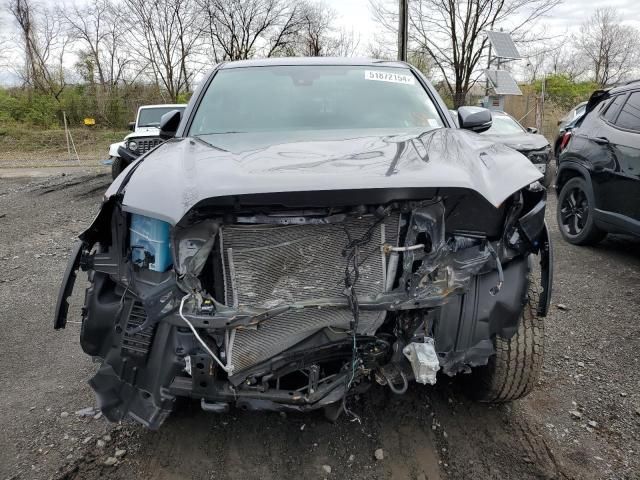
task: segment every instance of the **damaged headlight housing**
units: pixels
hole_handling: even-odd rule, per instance
[[[142,268],[147,268],[154,271],[163,272],[167,270],[172,264],[172,260],[170,240],[170,235],[171,225],[166,222],[139,214],[132,214],[130,219],[129,238],[129,244],[131,252],[131,259],[134,264]]]
[[[544,163],[548,163],[550,151],[550,145],[542,149],[534,150],[527,153],[527,156],[532,163],[537,164]]]

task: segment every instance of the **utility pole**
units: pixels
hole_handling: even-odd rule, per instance
[[[399,17],[398,40],[398,60],[403,61],[407,61],[408,39],[408,0],[399,0]]]

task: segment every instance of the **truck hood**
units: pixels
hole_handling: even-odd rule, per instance
[[[541,178],[541,174],[523,155],[471,132],[444,128],[436,130],[396,134],[355,131],[306,132],[281,134],[267,133],[238,133],[181,138],[166,142],[128,167],[130,176],[126,170],[106,191],[107,198],[119,191],[124,191],[123,206],[126,210],[162,219],[174,225],[197,203],[208,198],[235,195],[288,192],[402,188],[463,188],[475,191],[496,207],[516,191]]]
[[[125,137],[125,141],[130,138],[151,137],[159,137],[159,128],[155,127],[139,127],[133,132],[132,132]]]
[[[549,143],[545,137],[538,134],[523,133],[521,134],[499,135],[491,135],[483,134],[482,136],[488,140],[505,145],[516,150],[521,151],[539,150],[549,146]]]

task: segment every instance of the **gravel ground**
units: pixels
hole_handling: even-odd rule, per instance
[[[546,353],[544,370],[538,389],[525,400],[497,407],[474,404],[463,396],[456,382],[442,377],[435,388],[415,386],[402,397],[376,387],[354,405],[362,424],[343,417],[335,424],[327,423],[321,415],[284,415],[234,411],[225,417],[202,413],[196,404],[187,404],[167,421],[159,432],[151,432],[131,423],[110,424],[93,411],[93,394],[86,382],[96,368],[78,345],[79,324],[71,322],[65,331],[52,330],[52,313],[68,250],[75,236],[91,221],[110,178],[106,174],[72,174],[47,178],[7,178],[0,180],[0,279],[1,356],[0,449],[0,479],[185,478],[259,479],[336,478],[371,479],[531,479],[535,478],[640,479],[640,323],[640,241],[614,237],[593,248],[579,248],[563,243],[549,214],[556,250],[554,304],[546,326]],[[78,321],[82,286],[80,281],[72,302],[70,320]],[[556,210],[551,197],[550,215]]]

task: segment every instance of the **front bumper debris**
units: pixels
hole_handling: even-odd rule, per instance
[[[339,410],[346,396],[365,391],[375,380],[402,394],[409,380],[434,385],[438,372],[451,376],[486,364],[495,351],[492,339],[497,335],[508,338],[516,332],[528,288],[531,254],[539,254],[542,270],[539,314],[548,312],[552,272],[552,250],[544,219],[544,192],[531,190],[494,212],[494,217],[477,222],[481,226],[503,225],[504,230],[499,236],[457,228],[449,230],[446,225],[464,224],[459,205],[466,197],[361,207],[330,215],[296,213],[288,217],[282,214],[236,215],[198,212],[173,228],[174,267],[162,272],[134,265],[127,241],[128,217],[117,196],[106,202],[101,213],[73,248],[56,308],[54,328],[64,328],[77,269],[89,271],[90,283],[85,298],[81,344],[85,352],[101,361],[101,366],[90,382],[104,416],[115,422],[128,416],[155,430],[172,411],[179,396],[198,399],[206,411],[227,412],[232,404],[241,409],[303,412],[320,408]],[[343,249],[348,238],[369,238],[358,251],[359,278],[355,298],[345,294]]]

